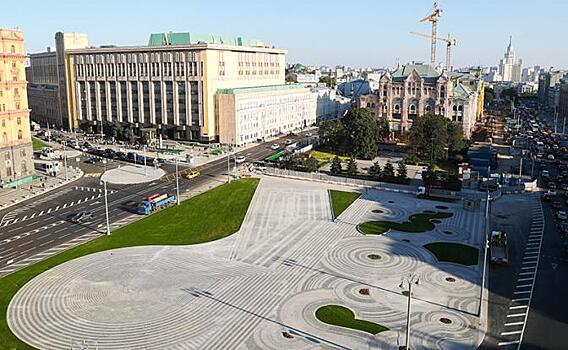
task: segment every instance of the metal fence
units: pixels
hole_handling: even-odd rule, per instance
[[[317,182],[328,183],[363,188],[371,188],[393,192],[408,193],[415,194],[418,188],[418,186],[405,185],[388,183],[384,182],[372,181],[336,176],[332,176],[327,174],[318,172],[314,173],[310,173],[276,168],[267,168],[262,172],[267,175],[290,178],[305,179]]]

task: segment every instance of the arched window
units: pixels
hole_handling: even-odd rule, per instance
[[[23,160],[22,159],[20,168],[22,173],[22,174],[26,174],[28,172],[27,168],[27,164],[25,160]]]
[[[463,110],[463,105],[459,105],[458,107],[458,111],[462,112]]]
[[[453,107],[453,111],[457,111],[457,106],[455,105],[453,105],[452,109]]]
[[[395,113],[399,113],[400,111],[400,105],[398,104],[396,104],[395,103],[394,108]]]
[[[432,109],[430,105],[428,105],[425,107],[425,111],[428,113],[431,112]]]
[[[18,130],[18,140],[22,140],[23,138],[23,134],[22,130]]]
[[[416,106],[413,104],[412,103],[409,107],[409,113],[412,114],[416,114]]]
[[[6,132],[3,133],[2,141],[3,139],[3,144],[7,144],[8,142],[8,137]]]

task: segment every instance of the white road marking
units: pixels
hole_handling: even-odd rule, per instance
[[[513,322],[511,323],[505,323],[504,326],[514,326],[521,325],[524,323],[522,322]]]
[[[511,318],[514,317],[522,317],[526,315],[526,313],[522,313],[520,314],[510,314],[505,317]]]
[[[520,330],[518,331],[502,332],[501,335],[503,336],[510,335],[519,334],[523,331]]]

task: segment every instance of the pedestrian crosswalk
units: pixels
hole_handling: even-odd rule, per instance
[[[16,212],[12,212],[5,215],[0,224],[0,227],[4,227],[15,224],[19,222],[30,220],[39,217],[59,211],[83,203],[100,198],[104,195],[102,190],[91,188],[85,191],[93,192],[93,194],[77,200],[65,203],[39,211],[16,217],[20,213]],[[108,195],[112,195],[118,191],[112,190],[108,192]],[[12,213],[16,214],[8,217],[7,216]]]

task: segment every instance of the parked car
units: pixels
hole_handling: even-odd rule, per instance
[[[244,163],[246,161],[246,157],[244,156],[237,156],[235,160],[235,161],[237,164]]]
[[[85,222],[92,218],[93,216],[92,212],[88,211],[82,211],[72,217],[71,221],[78,224],[84,222]]]
[[[555,159],[553,154],[549,154],[547,157],[548,160],[554,160]]]
[[[278,150],[280,147],[280,145],[275,143],[276,144],[271,145],[271,149],[274,150]]]
[[[562,207],[562,203],[559,201],[555,201],[552,203],[552,207],[556,209],[561,209]]]
[[[565,211],[561,210],[556,213],[556,216],[558,220],[565,221],[568,219],[568,215]]]

